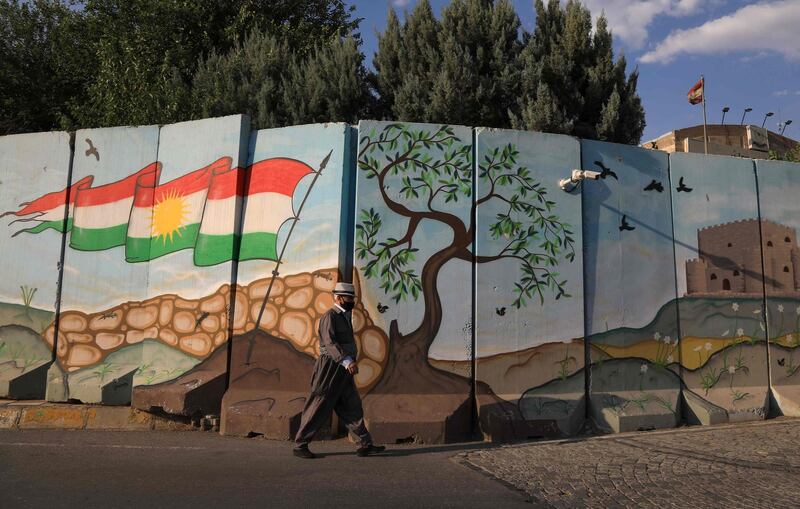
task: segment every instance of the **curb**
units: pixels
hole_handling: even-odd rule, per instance
[[[160,416],[125,406],[99,406],[89,405],[55,404],[40,402],[0,402],[0,430],[52,429],[71,430],[103,430],[126,431],[168,430],[181,431],[191,431],[196,429],[187,418]]]

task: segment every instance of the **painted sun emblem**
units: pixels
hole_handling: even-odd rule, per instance
[[[151,218],[151,235],[154,237],[160,237],[165,245],[168,239],[171,243],[174,235],[182,236],[181,230],[184,226],[184,221],[188,218],[189,207],[184,198],[176,191],[172,191],[162,197],[160,201],[154,205]]]

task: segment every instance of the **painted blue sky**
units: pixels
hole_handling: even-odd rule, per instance
[[[800,25],[800,0],[782,0],[756,2],[740,0],[583,0],[595,17],[604,11],[614,34],[616,55],[625,54],[629,71],[638,65],[640,71],[639,92],[645,107],[647,124],[642,141],[652,139],[674,129],[702,123],[702,107],[689,105],[685,95],[701,74],[705,74],[709,123],[720,123],[724,106],[731,107],[724,122],[739,124],[745,107],[753,108],[744,122],[760,126],[767,112],[774,112],[765,127],[777,132],[777,123],[791,119],[794,123],[786,128],[785,134],[795,139],[800,138],[800,47],[794,34]],[[355,14],[364,19],[361,25],[365,53],[369,62],[377,47],[377,31],[383,30],[388,9],[393,7],[400,13],[413,7],[417,0],[348,0],[356,9]],[[526,30],[532,30],[535,19],[533,0],[512,0]],[[437,14],[450,0],[430,0]]]

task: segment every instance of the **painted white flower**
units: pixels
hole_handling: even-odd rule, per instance
[[[761,313],[761,309],[759,308],[760,309],[755,309],[753,312],[753,314],[759,314]]]
[[[743,328],[738,328],[736,331],[736,336],[739,337],[744,336],[744,332]]]
[[[648,365],[646,364],[642,364],[640,368],[640,372],[643,374],[647,372],[648,370]]]
[[[721,336],[724,337],[728,336],[730,334],[730,330],[727,330],[723,332]]]
[[[696,352],[700,352],[698,351],[702,350],[702,346],[698,346],[693,349]]]
[[[661,337],[661,336],[660,332],[655,332],[653,336],[654,339],[658,341]]]
[[[728,371],[730,375],[734,375],[736,371],[736,370],[735,366],[729,366]]]
[[[664,336],[663,341],[665,344],[669,345],[671,341],[671,337],[669,336]]]
[[[733,311],[735,311],[735,312],[739,310],[739,304],[735,302],[731,305]],[[800,309],[799,307],[798,309]],[[798,314],[800,314],[799,312]]]
[[[792,335],[791,333],[786,335],[786,341],[791,342],[793,342],[794,338],[793,333]]]
[[[674,359],[672,355],[669,355],[667,358],[667,363],[673,363]]]
[[[712,348],[712,344],[710,342],[706,342],[708,343],[705,343],[704,347],[706,351],[710,351]]]
[[[781,304],[779,304],[777,308],[780,313],[783,313],[784,311],[784,306]]]

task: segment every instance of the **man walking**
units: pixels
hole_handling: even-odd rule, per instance
[[[300,427],[295,439],[296,445],[293,451],[294,455],[301,458],[310,459],[317,457],[309,450],[308,445],[320,427],[327,422],[334,410],[349,430],[359,439],[358,456],[367,456],[385,451],[385,447],[373,445],[371,436],[364,423],[362,403],[354,382],[354,377],[358,372],[357,359],[357,349],[351,322],[351,312],[355,304],[355,287],[349,283],[336,283],[334,290],[334,307],[326,312],[321,318],[319,327],[320,355],[315,364],[311,385],[311,393],[307,400],[302,413]]]

